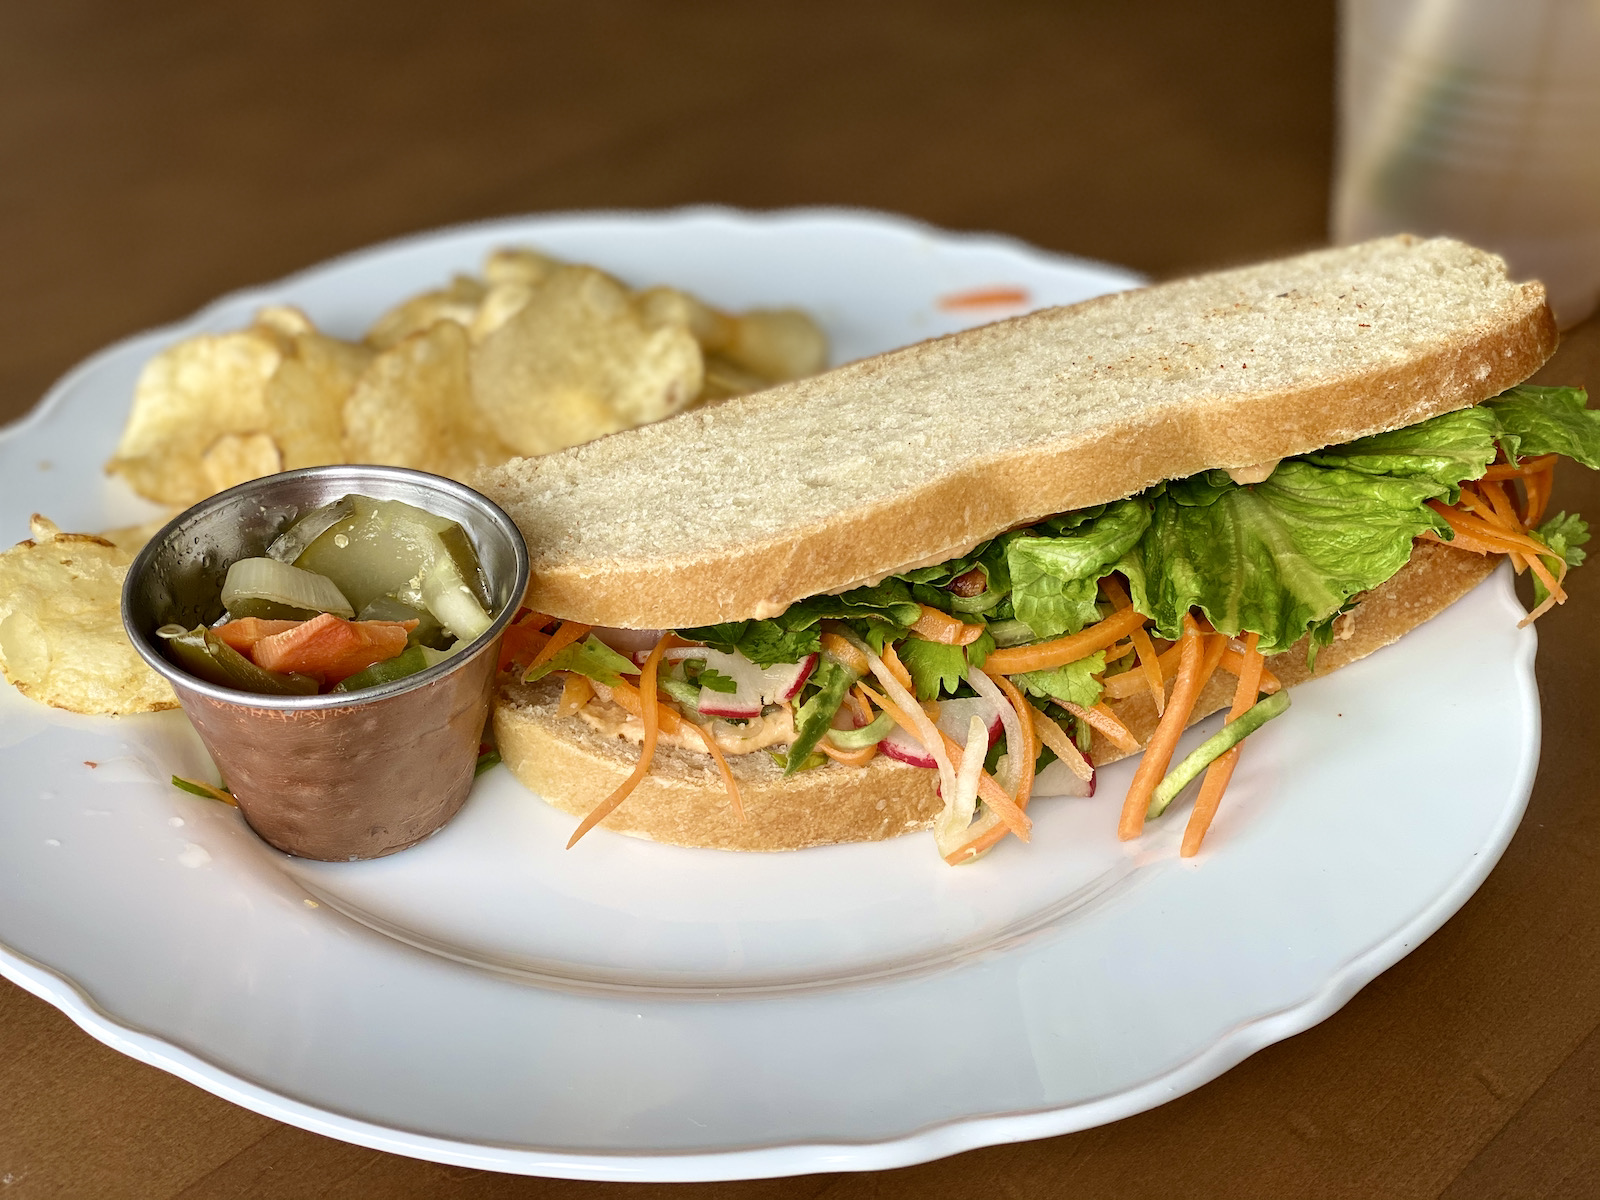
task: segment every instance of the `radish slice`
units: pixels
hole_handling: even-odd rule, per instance
[[[703,647],[677,647],[665,652],[663,657],[675,662],[691,659],[703,660],[707,667],[734,681],[737,689],[729,694],[706,689],[701,690],[698,708],[700,713],[711,716],[748,719],[759,716],[765,705],[791,700],[798,694],[814,668],[818,657],[814,653],[798,663],[775,665],[762,669],[742,655],[718,651]]]
[[[999,782],[1002,789],[1015,798],[1021,773],[1022,756],[1029,741],[1024,732],[1020,715],[994,682],[980,668],[968,666],[967,681],[980,695],[994,706],[1005,729],[1008,767]]]
[[[979,696],[941,701],[935,726],[952,737],[965,749],[972,719],[976,717],[985,730],[983,759],[1003,731],[1002,720],[991,704]],[[897,725],[879,744],[880,752],[891,758],[922,768],[935,769],[938,764],[914,735]]]
[[[1073,771],[1065,760],[1058,758],[1037,774],[1034,784],[1034,796],[1089,797],[1093,795],[1095,782],[1093,772],[1086,781]]]
[[[964,753],[953,796],[948,798],[934,828],[937,846],[941,855],[950,854],[968,839],[967,831],[975,815],[978,791],[983,768],[983,757],[975,752]],[[974,713],[970,716],[965,745],[972,746],[987,738],[988,731],[981,715]]]

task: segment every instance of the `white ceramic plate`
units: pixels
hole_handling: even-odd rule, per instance
[[[565,853],[571,819],[535,801],[501,769],[483,777],[462,815],[437,838],[391,859],[347,866],[296,861],[269,851],[230,809],[174,791],[166,777],[205,770],[202,751],[179,713],[114,720],[59,714],[0,689],[0,969],[110,1045],[266,1115],[364,1145],[452,1163],[555,1176],[643,1180],[698,1180],[905,1165],[977,1146],[1075,1130],[1145,1109],[1209,1080],[1253,1051],[1321,1020],[1440,925],[1480,884],[1514,831],[1531,787],[1539,746],[1532,636],[1503,572],[1437,620],[1358,666],[1297,690],[1293,711],[1255,736],[1203,855],[1177,859],[1178,810],[1132,847],[1113,836],[1128,767],[1105,770],[1097,799],[1040,801],[1032,847],[1009,842],[977,866],[947,869],[926,836],[782,855],[733,855],[659,847],[599,832]],[[843,360],[1003,313],[942,313],[937,296],[992,285],[1024,286],[1037,304],[1074,301],[1135,282],[1129,274],[989,237],[956,236],[880,215],[823,211],[758,216],[698,211],[533,218],[451,230],[373,249],[215,304],[188,322],[110,348],[67,376],[35,415],[0,439],[0,537],[20,538],[34,509],[73,529],[96,529],[140,518],[141,506],[102,475],[142,362],[179,336],[241,326],[260,303],[298,303],[326,328],[353,336],[394,299],[475,267],[489,247],[522,242],[610,268],[634,283],[680,283],[727,307],[797,302],[822,317]]]

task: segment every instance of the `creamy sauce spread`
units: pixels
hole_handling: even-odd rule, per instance
[[[1273,459],[1264,462],[1238,468],[1227,468],[1227,473],[1234,483],[1241,485],[1248,485],[1264,482],[1273,472],[1282,460]]]
[[[792,742],[795,736],[792,713],[788,708],[781,708],[741,726],[715,719],[710,722],[709,728],[720,750],[725,754],[745,754]],[[644,722],[609,699],[609,690],[604,685],[595,683],[596,696],[575,714],[592,728],[604,736],[621,737],[640,744],[644,736]],[[661,730],[657,739],[660,743],[706,754],[705,743],[692,728],[684,728],[674,734]]]

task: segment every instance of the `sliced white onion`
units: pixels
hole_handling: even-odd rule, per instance
[[[1015,798],[1028,740],[1023,729],[1021,716],[998,686],[979,668],[969,665],[966,678],[974,690],[996,707],[1006,732],[1006,765],[1003,778],[998,781],[1003,790]]]
[[[906,716],[916,727],[914,731],[937,766],[940,773],[942,795],[954,796],[956,785],[955,772],[939,732],[915,698],[894,677],[881,657],[871,651],[865,642],[856,646],[865,653],[871,670],[891,699],[902,709]]]
[[[976,752],[976,746],[987,745],[988,730],[981,716],[972,715],[965,744],[968,748],[958,772],[953,796],[948,794],[934,828],[937,846],[941,855],[950,853],[968,840],[967,832],[975,814],[984,756]]]
[[[492,624],[492,619],[479,603],[449,555],[440,555],[433,563],[422,583],[422,599],[429,612],[452,634],[464,643],[473,641]]]
[[[355,611],[338,587],[326,577],[271,558],[241,559],[231,565],[226,576],[221,595],[223,606],[232,610],[240,600],[264,600],[294,608],[333,614],[348,619],[355,617]]]

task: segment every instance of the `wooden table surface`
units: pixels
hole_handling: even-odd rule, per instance
[[[819,2],[797,7],[645,3],[428,5],[417,3],[57,3],[0,7],[0,420],[20,416],[73,362],[114,338],[182,316],[216,295],[380,239],[461,220],[541,210],[718,202],[757,207],[839,203],[902,211],[951,228],[994,230],[1163,276],[1298,249],[1323,241],[1330,170],[1334,31],[1331,4],[1191,3],[977,5]],[[1546,724],[1543,767],[1523,826],[1486,885],[1443,929],[1327,1021],[1162,1108],[1095,1130],[892,1172],[678,1188],[673,1196],[805,1198],[1007,1196],[1600,1196],[1600,787],[1595,780],[1600,576],[1582,572],[1573,603],[1541,620],[1538,670]],[[362,1149],[274,1123],[101,1046],[39,1000],[0,982],[0,1197],[442,1197],[667,1195],[668,1187],[551,1182],[443,1167]],[[1544,378],[1600,386],[1600,326],[1573,334]],[[1600,516],[1600,485],[1569,468],[1555,502]]]

